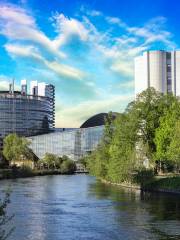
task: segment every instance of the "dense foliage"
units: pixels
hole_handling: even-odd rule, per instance
[[[141,176],[143,180],[147,176],[148,179],[156,169],[157,172],[168,171],[174,171],[178,172],[180,168],[180,102],[176,97],[170,94],[164,95],[156,91],[152,88],[150,88],[138,95],[135,101],[129,104],[124,113],[117,115],[117,119],[113,120],[110,113],[105,126],[104,136],[101,142],[95,151],[90,155],[86,157],[86,164],[92,174],[100,178],[102,178],[112,182],[131,182]]]
[[[77,169],[76,168],[75,162],[70,159],[66,156],[63,156],[61,157],[54,154],[48,153],[45,154],[45,157],[38,161],[38,168],[41,169],[55,170],[59,170],[62,173],[75,173],[73,172]]]
[[[14,134],[10,134],[6,136],[3,141],[3,154],[7,161],[8,159],[9,163],[14,164],[15,162],[27,160],[32,160],[33,158],[33,154],[30,148],[29,147],[29,142],[26,138],[22,137],[17,136],[19,135]]]

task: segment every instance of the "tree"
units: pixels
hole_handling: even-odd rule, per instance
[[[110,111],[106,119],[105,120],[105,127],[103,137],[100,143],[95,151],[91,153],[91,155],[87,157],[87,166],[92,175],[94,175],[100,178],[107,179],[108,177],[108,173],[107,175],[108,169],[108,163],[110,159],[109,152],[110,147],[114,132],[115,129],[114,124],[115,117],[113,115]]]
[[[75,162],[69,159],[67,159],[63,161],[61,165],[61,173],[64,173],[71,174],[75,172],[76,168]]]
[[[156,91],[152,88],[150,88],[138,95],[135,101],[130,103],[124,113],[118,116],[113,122],[110,114],[106,122],[104,135],[102,140],[95,151],[91,153],[91,155],[87,157],[88,167],[90,169],[90,173],[100,178],[113,182],[133,181],[134,177],[138,172],[138,177],[143,179],[146,176],[151,176],[154,171],[151,169],[146,169],[155,166],[155,160],[161,166],[162,161],[166,160],[167,165],[170,159],[172,164],[176,160],[176,165],[179,165],[179,136],[179,125],[175,124],[180,118],[180,103],[178,99],[171,94],[164,95]],[[176,125],[176,129],[173,128]],[[175,133],[176,131],[176,135],[172,135]]]
[[[156,129],[159,125],[159,119],[162,114],[162,111],[159,105],[161,101],[163,95],[160,93],[156,92],[154,88],[148,88],[147,90],[138,95],[137,99],[129,105],[127,109],[126,108],[126,113],[128,113],[137,121],[138,121],[139,126],[138,127],[139,139],[140,137],[145,145],[146,145],[147,149],[147,153],[146,153],[148,158],[151,159],[153,154],[156,150],[155,142],[154,141],[155,131]]]
[[[162,164],[168,165],[169,163],[173,164],[173,162],[172,157],[170,161],[169,156],[168,149],[171,142],[172,140],[174,143],[172,144],[176,144],[175,143],[173,140],[173,137],[174,133],[178,130],[176,124],[177,122],[180,118],[180,104],[175,97],[173,100],[171,98],[171,104],[169,107],[168,111],[165,112],[164,115],[161,116],[159,121],[160,123],[159,127],[156,130],[155,134],[155,138],[154,140],[156,144],[156,151],[154,155],[155,160],[156,160],[159,162],[160,166],[160,172],[162,169]]]
[[[130,181],[136,164],[135,151],[135,145],[137,138],[137,125],[136,121],[133,121],[136,119],[131,118],[131,114],[123,114],[117,118],[115,122],[115,128],[116,130],[113,136],[113,137],[110,148],[110,158],[108,166],[108,179],[113,182],[117,182]]]
[[[15,163],[17,161],[27,160],[31,160],[33,159],[33,155],[31,150],[29,148],[30,143],[27,139],[23,137],[19,137],[18,135],[14,134],[10,134],[6,136],[3,141],[3,154],[6,159],[7,160],[11,163]]]
[[[45,166],[46,165],[48,169],[56,169],[57,157],[55,154],[50,153],[46,153],[43,159],[42,160],[42,164],[43,162]]]
[[[175,125],[173,129],[173,133],[171,135],[171,139],[169,147],[167,149],[167,155],[169,160],[173,163],[174,163],[175,167],[178,173],[180,170],[180,120],[178,120]]]

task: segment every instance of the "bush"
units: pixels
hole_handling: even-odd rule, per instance
[[[61,173],[68,174],[74,173],[76,169],[76,167],[75,162],[69,159],[64,161],[63,161],[61,165]]]
[[[152,181],[152,180],[154,177],[154,171],[151,169],[147,169],[144,168],[140,169],[136,170],[136,171],[133,177],[133,182],[142,185],[140,186],[144,186],[147,183],[151,181]]]

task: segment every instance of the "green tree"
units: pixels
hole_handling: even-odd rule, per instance
[[[54,154],[50,153],[46,153],[43,159],[42,158],[42,163],[47,166],[48,169],[56,169],[57,168],[56,163],[57,165],[57,156]]]
[[[136,164],[135,151],[135,144],[137,140],[137,123],[135,119],[131,118],[131,114],[123,114],[117,118],[115,122],[115,128],[116,130],[113,136],[113,137],[110,148],[110,159],[108,165],[108,179],[113,182],[117,182],[130,181]]]
[[[71,174],[75,172],[76,168],[76,166],[75,162],[69,159],[67,159],[63,161],[61,165],[61,173],[67,174]]]
[[[7,160],[11,163],[13,163],[16,161],[21,161],[25,159],[32,160],[33,158],[32,152],[29,148],[30,143],[27,139],[23,137],[19,137],[18,135],[14,134],[10,134],[4,138],[3,143],[3,154],[6,159]]]
[[[90,156],[87,157],[87,165],[88,169],[91,173],[91,174],[96,176],[100,178],[107,179],[108,177],[108,163],[110,158],[109,151],[115,128],[114,127],[114,117],[111,111],[109,113],[106,119],[105,120],[105,127],[103,137],[101,141],[96,150],[92,152]]]
[[[172,162],[172,158],[170,161],[168,150],[169,146],[173,140],[173,138],[174,132],[178,129],[175,129],[175,126],[177,122],[180,118],[180,104],[176,98],[175,99],[174,97],[173,102],[171,98],[171,104],[165,113],[161,116],[159,121],[160,123],[159,127],[156,130],[155,134],[155,138],[154,140],[156,144],[156,151],[154,155],[155,161],[156,159],[159,163],[160,167],[160,172],[163,164],[167,165]]]
[[[103,138],[96,150],[92,152],[90,156],[87,157],[88,168],[90,169],[90,173],[98,177],[114,182],[132,181],[137,174],[139,179],[143,179],[147,176],[151,177],[153,174],[153,169],[146,170],[148,165],[152,168],[157,160],[160,167],[162,161],[166,160],[168,164],[169,160],[173,163],[176,159],[176,166],[178,163],[179,156],[178,145],[179,133],[177,129],[174,130],[175,123],[180,119],[180,103],[178,99],[171,94],[164,95],[156,91],[152,88],[150,88],[138,95],[135,101],[130,103],[124,113],[117,116],[116,121],[111,121],[112,117],[109,113],[109,118],[107,119]],[[177,136],[172,134],[177,131]],[[150,164],[146,164],[146,169],[144,165],[145,162]]]
[[[173,133],[171,135],[171,139],[169,147],[167,149],[167,155],[169,160],[173,163],[174,163],[176,171],[179,172],[180,170],[180,120],[178,120],[173,128]]]

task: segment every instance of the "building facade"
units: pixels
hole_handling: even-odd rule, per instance
[[[153,87],[154,88],[158,91],[164,93],[172,93],[177,96],[180,96],[180,51],[170,51],[172,52],[165,51],[161,50],[163,51],[150,51],[144,52],[142,56],[135,58],[135,96],[145,90],[149,87]]]
[[[46,153],[52,153],[56,155],[61,156],[65,155],[75,161],[88,154],[94,150],[95,149],[102,138],[104,129],[104,126],[94,126],[96,127],[83,128],[79,128],[70,130],[60,131],[56,131],[52,133],[35,136],[29,137],[28,139],[30,140],[31,144],[30,146],[36,156],[40,159],[44,157]]]
[[[35,136],[29,137],[31,144],[30,146],[35,155],[40,159],[44,157],[46,153],[52,153],[56,155],[61,156],[65,155],[72,159],[76,161],[78,160],[95,150],[102,139],[104,132],[105,125],[108,114],[106,113],[100,113],[91,117],[82,124],[80,128],[69,129],[63,128],[57,129],[52,133]],[[116,119],[117,113],[112,113],[112,119]]]
[[[21,136],[30,136],[39,134],[46,133],[54,129],[55,120],[54,105],[54,96],[52,93],[52,97],[46,96],[40,96],[36,95],[37,90],[36,87],[32,95],[27,94],[27,85],[25,79],[21,83],[21,91],[14,91],[14,84],[10,84],[9,91],[0,91],[0,141],[2,145],[2,139],[7,135],[11,133],[16,133]]]

